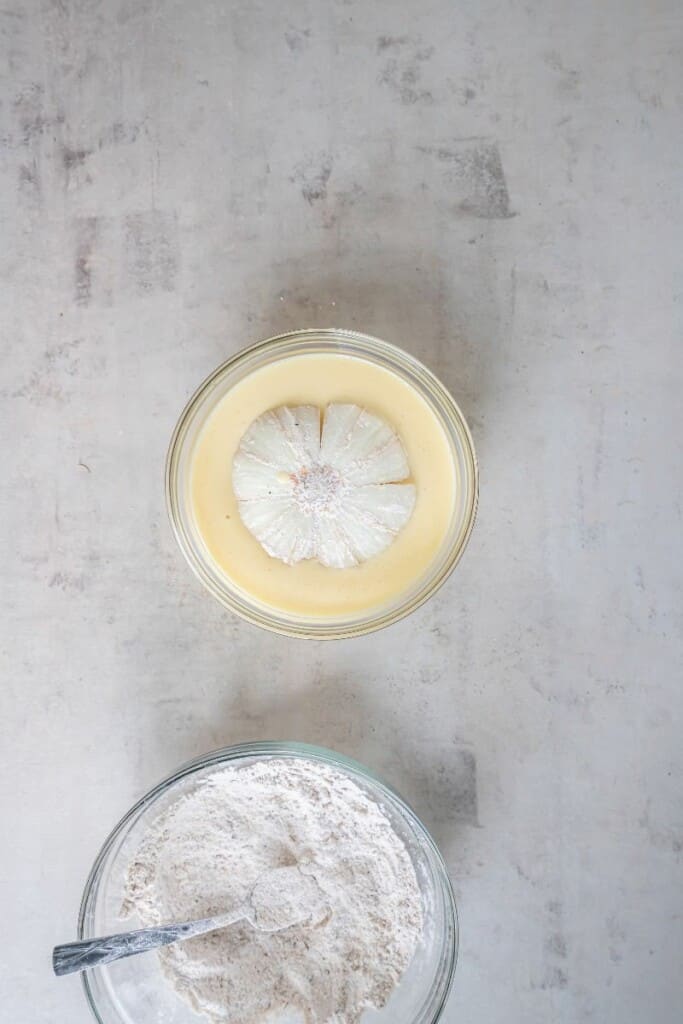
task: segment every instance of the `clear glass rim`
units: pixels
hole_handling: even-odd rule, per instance
[[[79,940],[85,939],[85,921],[102,867],[111,849],[130,822],[157,798],[181,779],[200,769],[252,756],[272,756],[299,757],[338,766],[369,781],[398,806],[414,827],[434,862],[448,919],[446,930],[451,938],[450,946],[440,965],[439,973],[432,990],[436,996],[435,1001],[429,997],[412,1024],[436,1024],[441,1017],[453,983],[459,948],[459,925],[454,893],[444,860],[434,840],[415,812],[397,791],[373,771],[354,759],[320,746],[290,741],[250,741],[217,749],[189,760],[159,782],[136,802],[117,823],[106,838],[93,864],[85,884],[79,911],[77,932]],[[89,980],[89,975],[87,970],[80,975],[89,1008],[98,1024],[108,1024],[100,1014]]]
[[[333,328],[310,328],[288,332],[268,338],[242,349],[220,364],[197,388],[186,404],[173,431],[167,454],[165,470],[165,487],[167,510],[175,538],[190,568],[203,585],[222,605],[249,622],[279,634],[302,639],[332,640],[364,635],[386,627],[405,617],[425,603],[440,588],[456,567],[466,548],[475,522],[478,504],[479,472],[473,440],[465,418],[454,398],[432,371],[414,356],[392,343],[355,331]],[[208,394],[226,374],[264,352],[284,358],[295,344],[314,346],[316,342],[338,344],[341,352],[352,348],[360,357],[375,356],[381,362],[389,357],[396,369],[404,372],[443,414],[446,425],[454,424],[467,464],[469,489],[467,509],[462,530],[440,565],[417,590],[407,592],[402,599],[385,610],[339,621],[292,616],[249,603],[225,585],[221,586],[209,573],[197,557],[184,525],[178,488],[181,449],[197,408]]]

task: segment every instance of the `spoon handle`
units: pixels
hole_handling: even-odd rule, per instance
[[[113,935],[74,942],[56,946],[53,951],[53,967],[55,974],[59,976],[88,969],[221,928],[243,917],[243,912],[177,924],[145,928]]]

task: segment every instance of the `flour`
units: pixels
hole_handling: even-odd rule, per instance
[[[421,898],[413,865],[403,844],[379,806],[342,773],[311,761],[278,758],[216,772],[160,816],[145,836],[128,870],[123,915],[137,914],[145,926],[213,916],[246,906],[257,880],[277,868],[293,867],[313,881],[321,899],[305,911],[307,919],[278,931],[262,931],[245,922],[159,950],[163,971],[181,997],[215,1024],[274,1024],[287,1014],[309,1024],[357,1024],[365,1008],[384,1006],[411,960],[422,932]],[[277,923],[280,901],[289,899],[273,895],[271,919]],[[259,908],[263,918],[268,921],[268,905]]]

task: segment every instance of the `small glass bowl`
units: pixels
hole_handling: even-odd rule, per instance
[[[126,930],[119,916],[127,867],[149,825],[170,805],[189,792],[206,776],[227,766],[243,766],[268,759],[303,759],[328,765],[348,777],[379,805],[404,843],[414,865],[422,897],[424,920],[423,936],[412,961],[386,1006],[381,1011],[367,1010],[362,1020],[372,1024],[433,1024],[440,1019],[453,979],[458,952],[458,923],[453,893],[443,860],[427,830],[400,796],[362,765],[339,754],[320,748],[297,743],[253,742],[217,750],[184,765],[135,804],[114,829],[102,847],[87,880],[80,909],[78,935],[82,940]],[[152,951],[88,971],[82,975],[87,1002],[99,1024],[199,1024],[202,1019],[183,1002],[163,976],[157,954]]]
[[[396,622],[424,603],[450,575],[463,553],[474,524],[478,497],[478,468],[473,442],[465,419],[450,393],[422,363],[395,345],[360,333],[335,329],[295,331],[268,339],[241,351],[217,368],[197,390],[184,409],[172,436],[166,463],[166,495],[170,520],[179,545],[192,570],[213,596],[237,615],[264,628],[289,636],[314,639],[338,639],[365,634]],[[193,447],[209,415],[228,391],[253,371],[298,354],[345,354],[361,358],[389,370],[417,391],[436,415],[451,448],[457,490],[449,531],[428,572],[390,603],[339,620],[301,616],[266,607],[235,586],[214,562],[205,546],[194,519],[190,497],[190,472]]]

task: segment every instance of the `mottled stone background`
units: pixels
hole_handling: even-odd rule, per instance
[[[676,0],[485,0],[232,2],[223,0],[4,0],[0,14],[2,74],[0,125],[2,336],[2,809],[2,1018],[15,1024],[87,1024],[88,1016],[77,979],[52,980],[50,946],[73,935],[82,885],[102,839],[134,799],[182,760],[225,743],[257,737],[299,738],[334,746],[381,770],[414,804],[443,846],[462,913],[462,952],[446,1024],[635,1024],[680,1022],[682,925],[681,431],[682,7]],[[379,635],[336,645],[295,642],[262,633],[230,616],[201,591],[175,549],[164,511],[162,481],[166,443],[185,398],[215,365],[244,344],[294,326],[350,326],[386,337],[423,357],[451,387],[470,419],[482,464],[480,518],[464,562],[438,597],[407,621]]]

